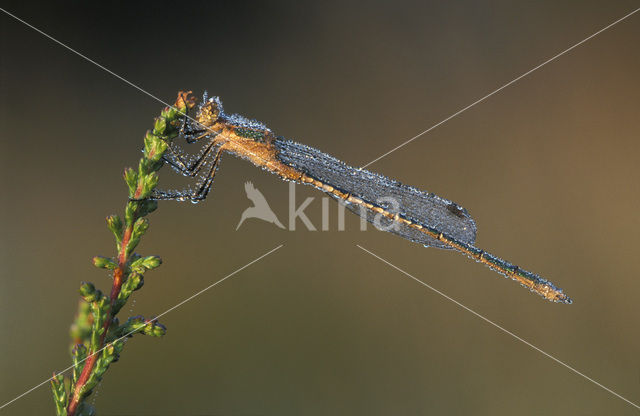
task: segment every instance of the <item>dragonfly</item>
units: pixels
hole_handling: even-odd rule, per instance
[[[208,197],[223,153],[230,153],[288,181],[311,186],[333,197],[352,211],[383,230],[428,247],[455,250],[526,287],[550,301],[568,304],[572,303],[571,299],[552,283],[538,275],[523,269],[475,246],[477,227],[466,209],[456,203],[434,194],[417,189],[368,170],[353,167],[315,148],[277,136],[262,123],[237,114],[225,114],[220,97],[207,98],[206,92],[193,117],[185,114],[178,138],[170,142],[163,160],[181,174],[196,179],[196,186],[182,191],[170,191],[156,190],[151,199],[199,202]],[[200,150],[190,157],[176,141],[183,138],[187,144],[201,143]],[[189,94],[181,92],[181,98],[195,100]]]

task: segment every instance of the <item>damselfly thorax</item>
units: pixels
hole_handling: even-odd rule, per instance
[[[456,250],[525,286],[549,300],[566,303],[572,302],[561,290],[545,279],[475,247],[476,229],[475,222],[463,207],[442,197],[406,185],[381,175],[362,169],[352,167],[317,149],[276,136],[263,124],[235,114],[229,115],[224,113],[220,100],[216,97],[209,99],[205,96],[194,118],[185,117],[182,136],[187,143],[204,143],[199,154],[193,158],[186,157],[175,141],[170,144],[164,160],[184,175],[197,178],[197,187],[193,190],[177,192],[159,191],[154,197],[158,199],[188,200],[195,202],[205,199],[211,189],[221,155],[225,152],[238,156],[286,180],[315,187],[336,199],[352,211],[384,230],[425,246]]]

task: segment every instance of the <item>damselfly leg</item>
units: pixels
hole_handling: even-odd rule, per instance
[[[189,114],[188,109],[183,117],[183,121],[178,138],[184,138],[186,143],[192,144],[204,139],[208,138],[209,142],[201,149],[198,155],[194,156],[187,156],[182,148],[176,144],[176,140],[171,141],[168,145],[167,151],[163,157],[164,160],[177,171],[185,176],[195,177],[202,167],[211,150],[215,145],[215,140],[218,132],[210,129],[194,120]]]
[[[209,141],[201,150],[197,156],[191,157],[185,157],[181,148],[174,143],[171,143],[168,147],[167,151],[163,157],[165,161],[177,171],[185,176],[196,177],[210,156],[210,153],[220,146],[216,144],[215,137],[209,139]]]
[[[218,132],[210,129],[191,118],[187,113],[184,118],[179,137],[184,138],[186,143],[192,144],[208,138],[208,141],[195,156],[188,156],[175,140],[168,144],[168,148],[163,159],[176,171],[187,177],[197,178],[196,190],[189,189],[180,191],[167,191],[157,190],[152,198],[158,200],[188,200],[195,202],[205,199],[212,187],[215,175],[221,156],[222,143],[217,138]]]
[[[156,190],[150,199],[159,200],[172,200],[198,202],[205,199],[212,188],[216,172],[221,158],[222,152],[221,146],[214,143],[212,138],[211,143],[206,146],[207,148],[198,159],[193,170],[180,171],[187,176],[196,177],[203,171],[203,167],[209,166],[204,175],[200,175],[198,180],[196,190],[189,189],[180,191],[170,191]]]

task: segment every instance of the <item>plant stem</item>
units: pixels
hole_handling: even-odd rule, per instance
[[[116,215],[107,216],[107,225],[116,238],[117,254],[115,258],[100,256],[93,257],[93,264],[98,268],[111,270],[113,279],[110,294],[106,296],[91,283],[83,282],[80,288],[82,299],[77,317],[72,327],[73,348],[71,352],[75,368],[67,390],[62,374],[52,378],[52,390],[58,416],[85,416],[96,414],[93,406],[86,403],[86,399],[100,381],[112,362],[116,361],[124,346],[123,339],[137,333],[158,337],[166,334],[166,328],[155,319],[146,319],[141,316],[131,317],[121,326],[116,316],[133,292],[141,288],[144,283],[143,274],[161,265],[161,259],[157,256],[142,256],[134,252],[149,225],[146,216],[157,209],[157,203],[153,198],[153,193],[158,181],[157,171],[164,165],[163,156],[171,141],[179,135],[181,122],[186,113],[194,104],[188,93],[181,92],[174,106],[165,108],[155,120],[153,129],[145,134],[143,154],[137,169],[125,168],[124,179],[127,184],[129,200],[125,207],[124,221]]]
[[[104,340],[112,322],[112,312],[121,289],[128,259],[127,254],[127,249],[133,230],[133,221],[127,227],[124,234],[118,258],[118,266],[113,275],[113,283],[110,298],[110,306],[104,326],[104,330],[100,338],[99,345],[92,348],[87,359],[84,364],[82,372],[76,384],[67,409],[68,416],[74,416],[78,405],[82,397],[82,390],[90,376],[98,356],[98,352],[104,347]],[[139,197],[141,190],[140,184],[136,191],[136,197]]]

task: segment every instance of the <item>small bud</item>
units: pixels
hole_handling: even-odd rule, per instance
[[[133,262],[132,262],[130,266],[131,270],[137,273],[143,273],[147,270],[151,270],[157,267],[162,264],[161,258],[157,256],[148,256],[143,258],[142,257],[138,258]]]
[[[107,356],[107,357],[112,355],[115,353],[115,349],[113,345],[114,344],[109,344],[104,347],[104,349],[103,356]]]
[[[145,218],[138,218],[134,224],[133,229],[129,243],[126,248],[126,252],[127,256],[130,255],[138,244],[143,234],[145,233],[149,226],[149,221]]]
[[[150,166],[152,162],[144,157],[140,159],[138,169],[138,179],[142,178],[143,180],[145,176],[151,172]],[[139,197],[142,198],[144,197]]]
[[[180,91],[176,100],[175,106],[181,113],[185,113],[187,109],[195,106],[195,97],[191,96],[192,91],[188,91],[186,92]]]
[[[74,366],[73,371],[72,378],[72,382],[75,383],[79,377],[82,371],[82,365],[80,365],[87,357],[88,350],[85,345],[81,344],[76,344],[73,348],[71,353]]]
[[[138,175],[134,169],[130,168],[126,168],[124,172],[124,176],[125,182],[126,182],[129,189],[129,197],[132,198],[135,196],[136,189],[137,187]]]
[[[164,163],[160,161],[162,157],[166,151],[168,147],[168,145],[165,141],[158,138],[153,144],[152,151],[145,155],[148,159],[154,162],[160,162],[153,165],[153,171],[158,170]]]
[[[84,299],[84,300],[88,302],[92,302],[96,300],[98,297],[99,291],[96,292],[95,286],[92,283],[88,282],[82,282],[82,283],[79,290],[80,294]]]
[[[144,182],[144,192],[150,194],[152,190],[156,187],[159,181],[159,177],[157,173],[153,172],[151,173],[145,177]]]
[[[105,257],[101,256],[95,256],[92,260],[95,267],[109,270],[113,270],[117,268],[117,263],[110,258]]]
[[[109,300],[107,296],[103,296],[102,292],[99,290],[97,290],[96,293],[98,296],[97,304],[100,315],[100,319],[103,323],[106,318],[109,311],[110,305],[110,304]]]
[[[86,355],[87,349],[85,345],[83,344],[77,344],[73,347],[72,354],[75,357],[83,357]]]
[[[134,291],[138,290],[143,287],[144,283],[144,279],[142,275],[140,274],[135,274],[135,278],[133,279],[131,283],[132,289]]]
[[[145,218],[138,218],[134,224],[133,229],[131,240],[133,241],[135,239],[139,240],[142,235],[146,232],[149,227],[149,221]]]
[[[165,164],[161,159],[167,149],[167,144],[162,141],[153,145],[147,152],[145,148],[144,156],[149,162],[148,168],[148,172],[153,172],[158,170]]]
[[[154,151],[154,149],[155,141],[159,138],[150,131],[147,131],[144,138],[144,154],[146,158],[151,158]]]
[[[138,316],[130,317],[127,321],[122,327],[122,333],[132,336],[137,332],[145,329],[146,322],[143,316],[139,315]]]
[[[115,215],[111,215],[106,218],[107,225],[114,235],[119,243],[122,239],[123,231],[123,225],[122,221],[119,216]]]
[[[144,334],[147,335],[158,337],[165,335],[167,330],[165,326],[161,324],[156,321],[152,321],[147,324],[144,329]]]
[[[168,120],[174,120],[180,116],[180,110],[178,105],[174,104],[173,106],[167,107],[166,107],[162,113],[163,116]]]
[[[121,353],[123,349],[125,344],[124,344],[123,340],[117,340],[113,343],[116,354],[120,354]]]
[[[163,134],[166,128],[166,119],[163,117],[158,117],[155,119],[154,128],[154,134],[159,135]]]
[[[66,406],[68,398],[65,388],[63,375],[54,373],[51,379],[52,392],[54,397],[54,401],[56,408],[56,413],[59,415],[66,414]]]
[[[143,259],[143,265],[147,270],[151,270],[158,267],[162,264],[162,259],[158,256],[148,256]]]

